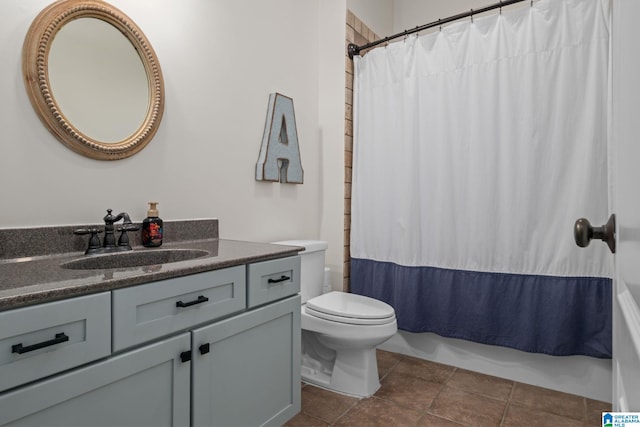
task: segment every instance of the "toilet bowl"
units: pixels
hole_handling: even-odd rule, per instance
[[[362,397],[372,396],[380,386],[377,367],[376,348],[396,333],[397,324],[393,308],[383,302],[363,296],[334,291],[311,299],[302,307],[301,322],[303,332],[303,357],[302,376],[305,381],[339,392]],[[325,348],[319,349],[319,344]]]
[[[281,244],[305,247],[305,251],[301,252],[301,292],[302,296],[301,317],[302,339],[302,361],[301,374],[303,381],[334,391],[360,397],[372,396],[380,386],[377,368],[376,347],[396,333],[397,325],[394,309],[384,302],[363,296],[335,291],[322,294],[324,267],[324,253],[327,247],[326,242],[303,240],[275,242]]]

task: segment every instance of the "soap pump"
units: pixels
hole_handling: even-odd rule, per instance
[[[141,237],[143,246],[148,247],[156,247],[161,246],[163,237],[163,221],[159,217],[159,213],[157,208],[158,202],[149,202],[149,208],[147,214],[147,218],[144,219],[142,225],[142,233]]]

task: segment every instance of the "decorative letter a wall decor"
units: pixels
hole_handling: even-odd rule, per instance
[[[259,157],[256,167],[256,180],[263,181],[272,181],[284,183],[303,183],[303,171],[300,157],[293,102],[291,98],[273,92],[269,97],[268,109],[262,143]]]

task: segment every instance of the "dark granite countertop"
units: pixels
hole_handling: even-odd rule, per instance
[[[189,232],[174,239],[166,239],[167,234],[172,233],[165,233],[165,243],[159,248],[146,248],[140,245],[133,239],[134,251],[154,251],[172,249],[195,249],[207,251],[209,254],[199,258],[170,263],[127,268],[115,268],[92,270],[74,270],[61,267],[63,263],[76,259],[86,257],[83,251],[56,252],[31,256],[15,252],[10,255],[24,255],[10,258],[6,257],[0,259],[0,311],[41,303],[116,289],[181,276],[282,257],[296,255],[302,248],[297,247],[212,238],[193,239]],[[213,235],[217,236],[217,219],[214,233],[206,233],[207,237]],[[86,242],[86,235],[80,242]]]

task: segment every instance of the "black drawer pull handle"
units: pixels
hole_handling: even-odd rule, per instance
[[[199,350],[201,354],[202,355],[206,354],[210,352],[210,344],[208,343],[206,343],[199,346]]]
[[[195,300],[185,303],[181,301],[176,302],[176,307],[183,308],[203,303],[209,301],[209,299],[208,298],[201,295]]]
[[[52,346],[64,342],[69,341],[69,337],[64,333],[57,333],[54,339],[35,344],[28,346],[23,346],[22,343],[12,345],[12,353],[16,353],[21,354],[33,351],[50,346]]]
[[[287,281],[291,279],[291,277],[283,275],[278,279],[268,279],[268,283],[279,283],[285,281]]]

